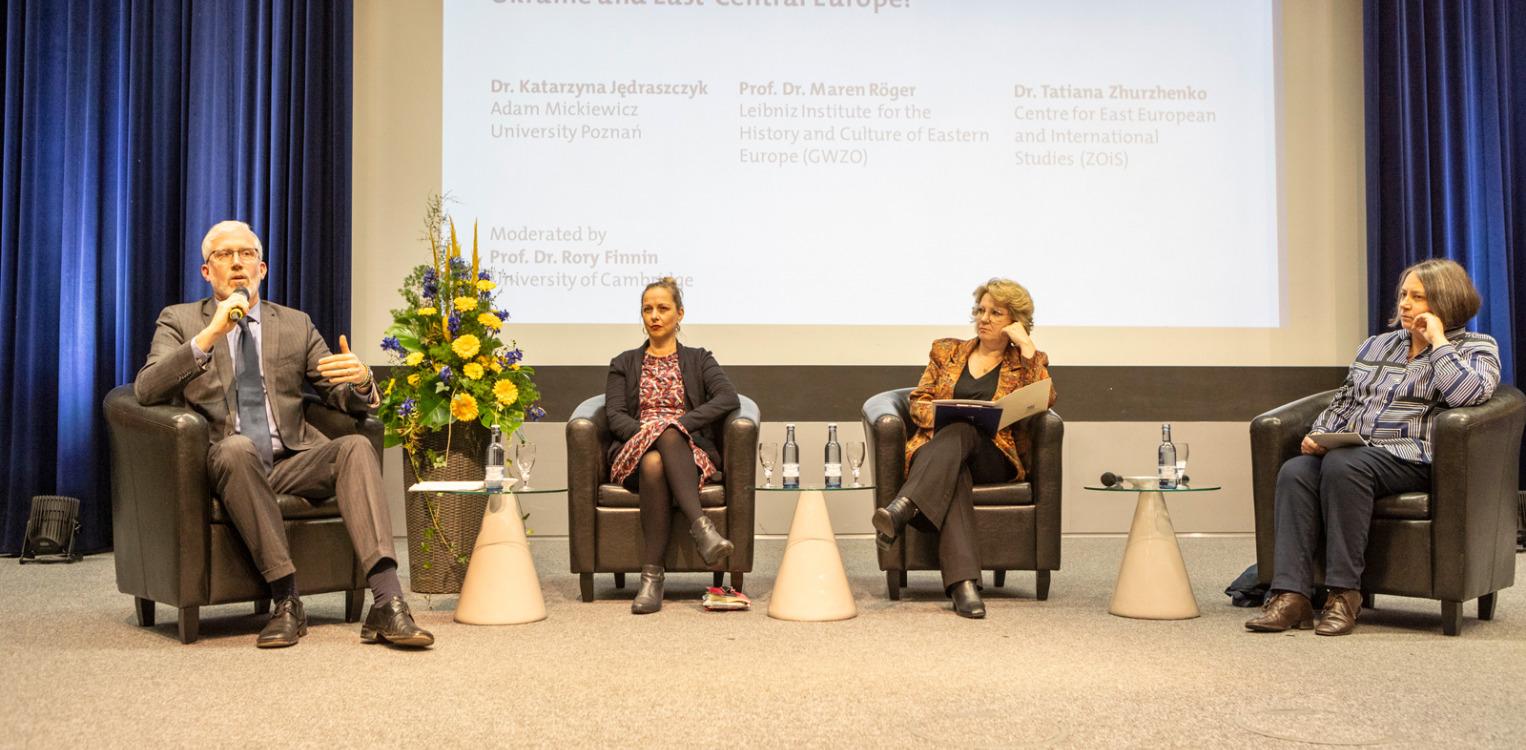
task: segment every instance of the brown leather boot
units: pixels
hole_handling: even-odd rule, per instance
[[[1300,593],[1282,591],[1263,604],[1261,615],[1246,621],[1245,626],[1248,630],[1258,632],[1282,632],[1290,628],[1307,629],[1313,626],[1313,607],[1308,597]]]
[[[1354,630],[1357,618],[1361,609],[1362,596],[1360,591],[1355,589],[1337,589],[1331,588],[1324,613],[1315,629],[1316,634],[1333,636],[1350,634]]]

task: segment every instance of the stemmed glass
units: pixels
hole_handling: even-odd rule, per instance
[[[758,445],[759,458],[764,470],[765,480],[765,487],[772,487],[772,474],[775,463],[775,458],[778,448],[776,442],[763,442]]]
[[[1179,485],[1182,481],[1186,474],[1189,451],[1189,444],[1185,442],[1176,443],[1176,480]]]
[[[528,441],[521,441],[514,446],[514,462],[518,470],[520,478],[523,483],[519,489],[526,490],[530,489],[530,472],[535,462],[535,445]]]
[[[866,449],[864,441],[853,441],[848,443],[848,458],[851,469],[853,480],[853,486],[857,487],[861,486],[860,477],[860,470],[865,458],[865,451]]]

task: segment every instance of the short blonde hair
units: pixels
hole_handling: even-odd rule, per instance
[[[240,230],[247,232],[254,238],[254,246],[263,260],[263,246],[259,237],[247,223],[235,220],[225,220],[215,224],[208,230],[201,243],[201,251],[204,262],[209,262],[214,238],[221,234],[233,231]]]
[[[1402,295],[1403,284],[1411,273],[1415,274],[1424,288],[1427,305],[1432,313],[1440,319],[1444,328],[1450,330],[1464,325],[1476,315],[1481,306],[1481,298],[1465,269],[1453,260],[1434,258],[1418,262],[1405,269],[1399,276],[1395,292],[1395,312],[1389,322],[1390,326],[1398,325],[1402,320],[1398,309],[1398,300]]]
[[[973,298],[977,306],[984,295],[990,294],[998,305],[1005,306],[1013,320],[1022,324],[1024,328],[1031,331],[1033,327],[1034,304],[1030,294],[1026,288],[1013,280],[1001,278],[993,278],[974,289]]]

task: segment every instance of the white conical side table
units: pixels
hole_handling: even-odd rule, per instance
[[[1109,610],[1112,615],[1140,619],[1173,620],[1197,618],[1200,614],[1165,502],[1165,494],[1216,491],[1218,486],[1179,487],[1163,490],[1146,485],[1130,487],[1086,487],[1087,491],[1130,492],[1137,494],[1136,507]]]
[[[776,619],[811,622],[844,620],[856,617],[857,610],[826,507],[825,492],[872,489],[862,486],[837,488],[790,488],[799,493],[784,554],[770,599],[768,615]],[[775,487],[758,487],[759,491],[786,491]]]
[[[506,480],[505,487],[498,493],[487,492],[478,482],[473,490],[452,489],[451,492],[490,495],[454,614],[456,622],[478,625],[522,624],[544,620],[547,615],[543,594],[530,550],[517,495],[563,492],[560,488],[509,491],[513,480]],[[412,488],[428,487],[430,483],[421,483]]]

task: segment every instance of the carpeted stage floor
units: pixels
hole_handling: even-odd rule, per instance
[[[1134,621],[1105,612],[1124,542],[1121,538],[1067,538],[1048,602],[1034,601],[1032,573],[1010,573],[1004,590],[986,589],[989,619],[973,622],[953,616],[933,573],[914,573],[903,601],[889,602],[869,538],[839,539],[861,615],[852,621],[810,624],[775,621],[764,614],[784,540],[759,540],[755,571],[746,581],[755,611],[706,614],[697,603],[708,575],[672,575],[663,612],[639,618],[627,613],[635,576],[623,592],[601,575],[595,604],[577,601],[577,578],[567,572],[566,540],[538,539],[531,542],[547,599],[548,620],[524,626],[474,627],[451,622],[452,597],[409,597],[421,622],[439,637],[433,650],[416,654],[360,644],[357,625],[343,624],[341,595],[307,597],[312,633],[293,649],[259,652],[252,643],[262,621],[248,604],[204,609],[202,639],[189,647],[177,642],[172,610],[160,606],[153,630],[134,626],[131,598],[116,591],[110,554],[71,565],[30,565],[0,559],[0,727],[0,747],[137,746],[534,746],[1129,747],[1292,747],[1302,742],[1397,747],[1519,747],[1526,743],[1526,594],[1520,586],[1502,592],[1494,621],[1480,623],[1470,602],[1460,638],[1442,637],[1437,603],[1382,596],[1350,638],[1249,634],[1240,625],[1251,611],[1230,607],[1221,589],[1254,559],[1251,537],[1180,539],[1203,615],[1187,622]]]

